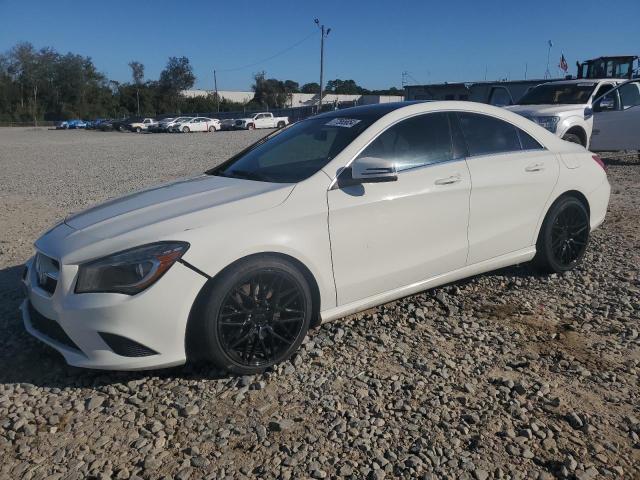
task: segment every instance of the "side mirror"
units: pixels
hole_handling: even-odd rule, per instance
[[[375,183],[397,181],[397,172],[395,163],[385,159],[374,157],[363,157],[355,160],[352,165],[352,179],[363,183]]]
[[[343,169],[338,176],[338,181],[334,188],[344,188],[365,183],[376,183],[397,181],[397,171],[394,163],[384,159],[373,157],[363,157],[354,161],[352,165]]]

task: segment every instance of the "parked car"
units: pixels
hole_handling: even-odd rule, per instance
[[[156,133],[162,132],[166,131],[166,125],[174,120],[177,117],[166,117],[164,118],[158,119],[158,121],[157,122],[152,124],[148,126],[148,131]]]
[[[563,272],[575,268],[583,259],[591,232],[604,221],[611,190],[603,164],[597,156],[512,112],[493,106],[467,102],[397,103],[357,107],[321,114],[275,132],[205,174],[137,192],[67,217],[35,241],[36,255],[28,260],[22,277],[28,295],[21,307],[24,324],[29,333],[58,350],[69,364],[82,367],[125,370],[175,366],[191,358],[207,359],[232,372],[252,375],[288,358],[298,349],[310,325],[332,320],[437,286],[506,266],[533,261],[542,272]]]
[[[640,150],[640,79],[634,79],[621,84],[603,95],[593,102],[593,126],[590,144],[590,149],[594,151]]]
[[[221,130],[225,131],[232,130],[234,129],[235,121],[235,119],[224,119],[220,121],[221,125]]]
[[[105,130],[114,130],[118,131],[125,132],[129,130],[128,125],[132,124],[132,123],[140,121],[142,119],[139,117],[129,117],[124,119],[111,121],[110,125]]]
[[[195,117],[179,117],[167,123],[166,123],[165,127],[167,132],[171,132],[175,133],[180,131],[177,127],[183,122],[187,122],[191,120],[191,119]]]
[[[73,119],[75,120],[69,120],[61,122],[56,126],[56,129],[83,129],[87,127],[87,123],[83,120],[77,119]]]
[[[158,123],[154,118],[147,117],[145,118],[140,118],[133,121],[127,125],[127,129],[128,129],[137,133],[140,133],[144,131],[147,131],[149,127]]]
[[[87,129],[98,129],[102,123],[106,122],[108,120],[106,119],[99,118],[94,120],[87,122]]]
[[[178,123],[173,127],[176,131],[184,133],[197,132],[214,132],[221,129],[220,121],[219,120],[206,117],[195,117]]]
[[[268,112],[264,112],[262,113],[257,113],[250,117],[237,119],[235,121],[234,128],[239,129],[245,129],[249,130],[261,128],[282,128],[290,123],[288,117],[274,117],[272,113]]]
[[[514,105],[505,107],[506,109],[519,114],[531,120],[565,140],[580,144],[586,147],[589,145],[593,127],[592,105],[594,100],[611,90],[624,80],[608,79],[595,80],[587,79],[557,81],[545,83],[531,89]]]

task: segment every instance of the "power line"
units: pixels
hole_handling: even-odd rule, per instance
[[[299,41],[295,43],[273,55],[253,63],[233,68],[225,69],[216,69],[217,72],[231,72],[253,67],[255,66],[271,60],[286,53],[296,47],[303,43],[309,39],[317,33],[314,31]]]

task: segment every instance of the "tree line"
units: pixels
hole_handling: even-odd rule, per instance
[[[10,121],[35,122],[43,120],[61,120],[75,118],[118,118],[134,115],[159,115],[169,113],[225,111],[286,107],[292,93],[319,93],[318,83],[308,83],[301,86],[296,81],[267,78],[265,72],[254,74],[254,98],[247,104],[228,101],[213,94],[202,97],[184,97],[180,92],[192,88],[196,79],[188,57],[170,57],[157,80],[145,79],[144,66],[141,62],[133,60],[129,63],[132,77],[130,82],[120,82],[109,79],[97,69],[90,57],[69,53],[63,54],[50,47],[38,49],[28,42],[18,44],[0,56],[0,121]],[[394,88],[378,91],[370,91],[357,85],[355,81],[335,79],[327,82],[324,93],[349,94],[402,94],[401,90]]]

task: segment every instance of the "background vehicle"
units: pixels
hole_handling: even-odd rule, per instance
[[[214,132],[221,129],[220,122],[219,120],[206,117],[196,117],[179,123],[174,126],[174,130],[184,133],[195,132]]]
[[[174,120],[177,117],[163,117],[165,118],[158,119],[156,123],[149,125],[148,130],[148,131],[156,133],[162,132],[166,131],[166,125]]]
[[[311,323],[331,320],[433,287],[506,266],[533,260],[542,271],[561,272],[574,268],[583,258],[591,231],[605,221],[610,189],[601,160],[582,147],[565,141],[520,116],[503,109],[469,102],[435,102],[369,105],[318,115],[267,136],[231,159],[201,175],[124,196],[68,217],[36,240],[36,256],[28,261],[23,280],[28,294],[21,311],[27,331],[59,350],[70,364],[91,368],[138,369],[173,366],[199,356],[237,373],[258,372],[289,357],[301,343]]]
[[[593,100],[608,92],[624,80],[612,79],[590,80],[581,79],[579,80],[569,80],[545,83],[530,90],[515,105],[504,107],[529,119],[565,140],[580,144],[588,148],[593,126],[592,112],[591,108]]]
[[[220,121],[221,125],[221,130],[225,131],[232,130],[234,129],[235,121],[235,119],[224,119]]]
[[[139,133],[143,131],[147,131],[150,126],[157,124],[157,121],[152,118],[148,117],[146,118],[136,119],[136,120],[128,124],[127,127],[130,130]]]
[[[105,126],[105,130],[114,130],[123,132],[128,131],[128,125],[132,123],[142,120],[138,117],[130,117],[124,119],[111,121],[110,125]]]
[[[179,117],[165,124],[164,123],[164,127],[165,131],[174,133],[178,131],[177,128],[178,125],[183,122],[186,122],[192,119],[194,117],[188,117],[184,116],[186,117]]]
[[[108,119],[99,118],[94,120],[87,122],[87,129],[98,129],[102,123],[106,122],[107,120]]]
[[[593,107],[593,127],[590,145],[590,149],[595,151],[640,150],[640,80],[634,79],[624,83],[595,100]]]
[[[256,113],[251,117],[236,119],[234,124],[234,128],[239,129],[245,129],[274,128],[281,128],[289,124],[289,120],[288,117],[274,117],[272,113],[268,112]]]
[[[57,129],[83,129],[87,127],[87,123],[83,120],[77,119],[73,119],[75,120],[69,120],[61,122],[60,123],[56,128]]]

